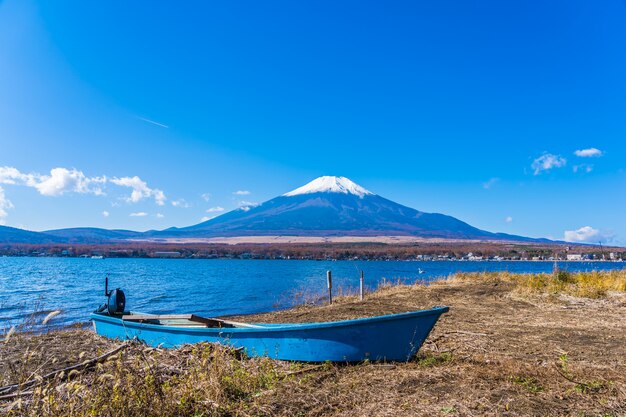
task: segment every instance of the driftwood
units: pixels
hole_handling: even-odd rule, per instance
[[[4,401],[9,400],[23,396],[33,395],[33,391],[21,391],[23,392],[19,392],[11,394],[4,395],[0,396],[0,401]]]
[[[0,387],[0,394],[8,394],[18,389],[32,388],[40,385],[47,380],[51,379],[62,373],[74,370],[83,370],[93,366],[102,361],[116,354],[129,346],[129,342],[125,342],[125,343],[106,353],[93,359],[85,361],[81,363],[61,369],[53,371],[40,378],[32,379],[23,383],[14,384],[2,387]],[[33,394],[29,391],[13,395],[0,395],[0,400],[4,400],[13,398],[16,396]]]

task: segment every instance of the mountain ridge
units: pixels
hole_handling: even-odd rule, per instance
[[[322,237],[353,236],[357,237],[390,236],[412,236],[421,238],[444,239],[516,241],[525,242],[552,242],[547,239],[539,239],[482,230],[451,216],[438,213],[428,213],[393,202],[364,188],[345,177],[331,176],[322,176],[294,190],[254,206],[248,206],[233,210],[201,223],[181,228],[170,228],[158,231],[137,232],[128,230],[83,227],[51,230],[42,232],[19,231],[23,229],[0,230],[0,242],[31,243],[51,242],[58,243],[102,243],[173,238],[198,238],[256,236],[313,236]]]
[[[373,193],[344,177],[322,176],[301,187],[258,205],[235,210],[196,225],[152,233],[153,237],[217,237],[287,235],[292,236],[415,236],[428,238],[510,240],[546,242],[548,239],[536,239],[501,233],[493,233],[476,228],[451,216],[437,213],[427,213],[399,204]]]

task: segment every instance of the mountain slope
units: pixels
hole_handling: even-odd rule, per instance
[[[255,207],[247,207],[235,210],[205,222],[189,227],[164,231],[157,235],[207,237],[222,236],[281,235],[304,236],[376,236],[405,235],[429,238],[531,240],[533,239],[494,233],[481,230],[450,216],[434,213],[425,213],[399,204],[374,194],[344,177],[321,177],[306,185]]]
[[[111,230],[85,227],[34,232],[8,227],[0,227],[0,243],[82,243],[97,244],[111,242],[121,242],[131,239],[225,237],[248,236],[314,236],[321,237],[352,236],[413,236],[423,238],[432,238],[550,242],[546,239],[534,239],[481,230],[453,217],[442,214],[421,212],[386,199],[371,192],[344,177],[325,176],[316,179],[307,184],[292,191],[253,207],[243,207],[202,223],[183,228],[172,228],[160,231],[138,232],[126,230]]]
[[[82,227],[84,228],[74,228],[51,230],[49,230],[42,233],[59,238],[71,243],[101,243],[113,241],[122,241],[128,239],[141,237],[144,233],[127,230],[112,230],[97,228]]]
[[[19,243],[34,244],[57,243],[64,243],[65,239],[59,237],[50,235],[45,233],[29,231],[12,227],[0,226],[0,243]]]

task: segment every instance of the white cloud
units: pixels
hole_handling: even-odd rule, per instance
[[[177,207],[184,208],[188,208],[192,206],[183,199],[179,199],[171,202],[172,206]]]
[[[505,219],[505,222],[509,223],[513,222],[513,218],[511,216],[507,216]]]
[[[102,214],[102,216],[106,218],[110,216],[110,213],[107,211],[103,211]]]
[[[131,217],[144,217],[148,215],[146,212],[135,212],[128,215]]]
[[[162,214],[161,213],[157,213],[155,216],[158,218],[163,218],[166,217]]]
[[[45,196],[57,196],[71,192],[84,194],[89,193],[97,195],[104,195],[103,186],[107,181],[106,176],[96,177],[88,177],[81,171],[74,169],[69,169],[60,167],[54,168],[50,171],[50,175],[45,175],[34,173],[25,174],[13,167],[0,167],[0,183],[5,184],[26,186],[34,188],[41,194]]]
[[[593,148],[589,148],[575,151],[574,154],[579,157],[599,157],[603,155],[603,153],[601,150],[591,147]]]
[[[485,189],[489,189],[496,184],[499,180],[499,178],[494,178],[496,177],[489,179],[487,182],[483,183],[483,188]]]
[[[20,172],[20,171],[13,167],[4,166],[0,168],[0,184],[19,185],[25,185],[29,186],[34,187],[36,183],[35,174],[24,174]]]
[[[259,203],[248,201],[239,201],[238,203],[239,209],[243,210],[244,211],[249,211],[250,209],[255,207],[259,205]]]
[[[251,192],[246,190],[239,190],[232,193],[235,195],[241,196],[250,195],[251,193]]]
[[[543,171],[547,171],[556,168],[562,167],[566,165],[567,161],[565,158],[559,155],[555,155],[548,153],[546,153],[541,156],[535,159],[531,165],[531,167],[534,171],[534,175],[539,175]]]
[[[101,185],[107,182],[106,177],[95,177],[89,178],[85,176],[83,172],[73,169],[69,170],[65,168],[55,168],[50,171],[50,176],[41,176],[35,187],[42,195],[51,196],[58,196],[67,192],[86,193],[92,193],[96,195],[104,195]]]
[[[68,193],[74,193],[104,195],[103,187],[109,182],[119,186],[132,188],[133,190],[127,201],[136,202],[148,197],[153,197],[158,205],[164,205],[166,198],[162,190],[151,188],[137,176],[108,179],[106,176],[87,177],[82,171],[60,167],[51,169],[49,176],[36,173],[23,173],[13,167],[0,167],[0,184],[28,186],[36,189],[43,196],[58,196]]]
[[[133,190],[130,196],[125,200],[134,203],[138,202],[145,198],[153,197],[157,205],[162,206],[165,204],[166,197],[162,190],[149,188],[147,184],[137,176],[132,177],[125,177],[119,178],[115,177],[110,180],[113,183],[119,186],[131,188]]]
[[[581,164],[573,166],[573,172],[576,173],[581,172],[588,173],[592,171],[593,169],[593,165],[589,164]]]
[[[201,193],[201,198],[205,201],[209,201],[211,199],[212,195],[211,193],[203,193],[202,195]]]
[[[215,207],[208,208],[206,211],[207,213],[211,213],[222,212],[225,210],[223,207],[219,206],[215,206]]]
[[[110,179],[105,176],[88,177],[81,171],[74,168],[70,169],[61,167],[51,169],[49,175],[36,173],[24,173],[13,167],[5,166],[0,166],[0,184],[15,186],[23,186],[36,189],[42,196],[60,196],[67,193],[90,194],[100,196],[105,195],[104,188],[109,183],[124,187],[132,188],[132,194],[126,198],[127,202],[137,202],[145,198],[153,197],[157,205],[164,206],[166,197],[162,190],[151,188],[137,176],[131,177],[114,178]],[[13,204],[4,197],[4,190],[0,188],[2,192],[0,203],[0,223],[7,215],[7,209],[13,208]],[[102,215],[107,218],[110,214],[105,210]],[[111,202],[112,206],[117,207],[119,203]],[[179,200],[179,204],[188,204],[183,200]]]
[[[614,235],[610,233],[604,233],[599,230],[594,228],[590,226],[585,226],[576,230],[564,231],[564,240],[569,242],[588,243],[593,243],[604,242],[613,240]]]
[[[8,215],[8,214],[7,210],[13,208],[13,205],[10,200],[7,199],[4,193],[4,189],[0,186],[0,225],[4,225],[5,223],[5,219]]]

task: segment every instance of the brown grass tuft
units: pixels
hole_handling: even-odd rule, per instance
[[[338,297],[333,305],[301,306],[294,309],[246,317],[246,321],[275,322],[335,320],[401,312],[439,305],[450,305],[450,312],[443,316],[416,357],[405,363],[324,364],[320,366],[244,357],[236,350],[204,343],[173,350],[154,349],[136,343],[90,369],[66,372],[45,382],[41,376],[110,352],[119,342],[101,338],[86,330],[60,331],[35,335],[17,332],[0,346],[0,386],[37,380],[41,384],[15,392],[22,395],[0,400],[0,412],[10,416],[291,416],[368,415],[391,416],[499,415],[506,416],[550,415],[626,415],[626,352],[625,303],[610,294],[624,294],[624,272],[560,275],[466,274],[428,285],[384,285],[361,302],[354,296]],[[545,294],[558,294],[561,302],[555,302]]]
[[[243,359],[237,351],[226,347],[204,343],[170,351],[150,348],[136,343],[108,360],[97,365],[94,372],[72,370],[32,389],[32,395],[14,398],[5,411],[10,416],[59,416],[64,415],[87,416],[144,416],[149,415],[170,416],[229,415],[260,393],[272,389],[288,368],[288,364],[263,358]]]
[[[571,273],[566,271],[559,271],[555,274],[516,274],[505,272],[460,273],[450,277],[450,281],[469,281],[491,283],[502,282],[512,284],[515,291],[521,294],[566,294],[577,297],[594,298],[604,298],[612,292],[626,293],[626,270],[617,270],[613,271],[600,271]]]

